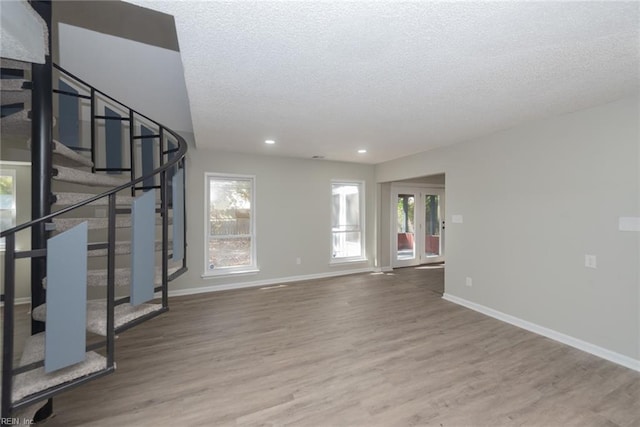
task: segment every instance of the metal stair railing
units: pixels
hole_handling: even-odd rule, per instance
[[[146,187],[137,185],[151,178],[160,177],[159,187],[161,204],[159,211],[162,218],[162,242],[161,259],[162,279],[161,286],[153,288],[155,292],[161,292],[163,312],[168,309],[168,282],[186,271],[186,225],[184,196],[182,206],[177,206],[170,198],[168,173],[172,170],[184,169],[187,143],[180,135],[165,126],[132,109],[97,89],[55,64],[54,67],[68,78],[86,87],[90,93],[89,97],[91,104],[91,157],[95,161],[96,139],[96,120],[101,118],[95,112],[96,100],[98,96],[127,111],[131,126],[129,142],[133,148],[133,141],[140,138],[133,133],[133,124],[137,117],[156,126],[159,131],[160,147],[160,162],[158,167],[146,175],[136,177],[134,157],[131,157],[131,178],[129,182],[42,217],[1,232],[0,237],[5,239],[4,273],[4,285],[2,379],[1,417],[5,419],[10,418],[13,411],[20,409],[107,374],[114,370],[114,341],[115,337],[114,318],[115,306],[129,301],[129,296],[117,299],[115,294],[116,244],[116,216],[119,212],[116,203],[116,194],[129,189],[132,195]],[[108,221],[106,249],[107,253],[107,305],[106,316],[107,332],[106,339],[86,346],[87,351],[105,347],[107,363],[104,370],[27,396],[15,402],[12,401],[14,376],[26,372],[42,367],[44,362],[40,361],[19,367],[14,367],[15,291],[16,259],[47,258],[47,249],[16,250],[16,234],[50,222],[55,218],[78,209],[105,198],[107,199]],[[183,254],[181,267],[169,276],[168,272],[169,246],[169,208],[181,210],[185,223],[182,229]],[[170,135],[176,142],[176,148],[164,147],[165,135]],[[153,316],[147,315],[131,323],[128,328]],[[89,243],[89,249],[104,249],[103,245]],[[182,188],[178,190],[185,194],[184,180],[182,180]],[[58,90],[54,89],[59,95],[71,95]]]

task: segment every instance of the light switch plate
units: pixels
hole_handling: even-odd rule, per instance
[[[640,217],[619,217],[619,231],[640,231]]]
[[[459,215],[452,215],[452,223],[463,223],[463,216],[458,214]]]

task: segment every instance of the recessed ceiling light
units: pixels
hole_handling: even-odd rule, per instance
[[[367,153],[367,150],[365,149],[360,149],[357,151],[360,155],[361,154]]]
[[[267,144],[271,145],[275,144],[275,141],[273,140],[265,140],[265,144]]]

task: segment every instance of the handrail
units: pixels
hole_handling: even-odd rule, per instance
[[[54,218],[58,216],[76,209],[118,192],[132,187],[136,184],[161,173],[176,165],[183,160],[187,150],[187,144],[183,137],[179,135],[174,131],[167,127],[130,108],[76,77],[56,64],[52,64],[55,68],[75,79],[78,79],[81,84],[88,86],[89,89],[106,97],[156,125],[170,133],[177,140],[178,146],[177,152],[164,164],[147,174],[120,186],[96,195],[83,201],[59,210],[48,215],[0,232],[0,238],[5,237]]]

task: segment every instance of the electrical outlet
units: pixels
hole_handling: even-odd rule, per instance
[[[296,263],[297,265],[301,265],[301,258],[299,257],[296,258]]]
[[[466,277],[466,286],[468,287],[472,287],[473,283],[472,285],[472,278],[470,277]]]

